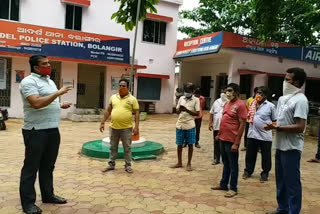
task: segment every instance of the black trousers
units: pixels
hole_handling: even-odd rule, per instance
[[[244,139],[244,147],[247,148],[247,137],[250,124],[249,122],[246,122],[245,130]]]
[[[34,204],[36,200],[36,194],[34,186],[36,179],[37,171],[39,175],[39,181],[41,193],[42,200],[50,198],[54,194],[53,185],[53,172],[58,154],[60,142],[60,134],[58,128],[53,129],[37,130],[22,130],[24,140],[25,148],[25,158],[23,167],[21,171],[20,184],[20,196],[22,207],[25,207],[31,204]]]
[[[215,139],[215,137],[219,134],[219,130],[215,130],[214,132],[213,130],[214,146],[214,162],[220,163],[220,141]]]
[[[197,118],[199,119],[195,119],[196,131],[196,144],[200,143],[199,142],[200,136],[200,131],[202,120],[202,118]]]
[[[251,138],[248,138],[247,145],[246,155],[245,159],[246,165],[245,172],[246,172],[250,175],[254,172],[257,156],[258,150],[260,147],[262,159],[261,161],[263,172],[262,170],[261,175],[268,177],[272,164],[272,159],[271,154],[272,142],[270,141],[263,141]]]

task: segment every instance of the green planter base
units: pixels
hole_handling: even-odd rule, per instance
[[[158,143],[149,141],[146,141],[146,145],[142,147],[132,148],[132,159],[135,160],[143,160],[156,159],[156,156],[160,154],[164,151],[164,149],[162,145]],[[83,144],[81,153],[86,156],[95,158],[108,159],[109,157],[110,151],[110,147],[103,144],[101,140],[97,140],[95,141],[91,141]],[[124,151],[122,147],[118,147],[118,157],[119,159],[123,159],[124,155]]]

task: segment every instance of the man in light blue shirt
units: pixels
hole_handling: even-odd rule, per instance
[[[277,211],[267,212],[271,214],[299,214],[302,206],[302,190],[300,178],[300,163],[304,142],[304,135],[308,113],[308,101],[305,95],[302,93],[301,88],[304,84],[306,79],[306,74],[302,68],[292,68],[287,70],[287,73],[283,85],[283,96],[279,98],[277,109],[277,124],[275,125],[271,123],[267,124],[266,130],[276,129],[275,148],[276,146],[275,165],[275,169],[278,207]]]
[[[275,107],[273,103],[267,101],[268,93],[268,88],[262,86],[257,89],[255,99],[250,107],[250,108],[254,108],[251,117],[249,109],[249,126],[247,138],[247,148],[245,160],[246,167],[244,170],[243,178],[246,179],[250,177],[254,171],[258,150],[259,149],[261,150],[262,162],[261,160],[262,170],[263,170],[260,175],[260,180],[262,183],[268,180],[269,172],[271,170],[272,162],[271,150],[272,146],[272,130],[265,130],[264,127],[266,123],[271,123],[276,120],[276,116]]]
[[[25,147],[25,158],[23,167],[21,171],[20,184],[20,196],[22,207],[24,212],[30,214],[35,214],[42,213],[41,209],[35,205],[36,195],[34,185],[37,173],[39,174],[39,181],[42,199],[42,203],[51,203],[60,204],[67,203],[66,199],[54,195],[53,188],[53,172],[59,149],[60,141],[60,134],[58,129],[60,118],[60,108],[66,109],[70,107],[72,103],[65,103],[60,106],[59,97],[71,90],[72,86],[65,86],[58,90],[54,82],[50,79],[51,69],[47,56],[35,55],[30,57],[29,61],[31,69],[31,75],[24,78],[20,85],[20,92],[23,100],[24,116],[24,123],[22,131]]]

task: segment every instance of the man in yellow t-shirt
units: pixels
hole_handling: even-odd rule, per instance
[[[137,135],[139,132],[139,105],[137,99],[129,93],[128,87],[130,82],[126,79],[120,79],[119,84],[118,93],[111,96],[109,101],[109,105],[104,115],[104,119],[101,121],[100,130],[102,133],[105,128],[105,123],[111,114],[111,121],[109,129],[110,141],[110,155],[108,164],[109,166],[102,171],[105,172],[115,169],[115,161],[117,157],[119,140],[121,139],[124,148],[125,170],[129,173],[133,173],[131,166],[132,155],[131,152],[131,140],[132,134]],[[136,114],[135,115],[135,126],[133,129],[132,122],[132,113]]]

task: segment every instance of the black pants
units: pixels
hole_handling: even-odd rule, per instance
[[[244,141],[244,147],[247,148],[247,137],[250,124],[249,122],[246,122],[245,130]]]
[[[202,120],[202,118],[197,118],[199,119],[195,119],[196,131],[196,144],[199,144],[200,135],[200,131]]]
[[[215,130],[213,133],[214,143],[214,162],[219,163],[220,163],[220,145],[219,140],[217,140],[215,139],[218,134],[219,134],[219,130]]]
[[[23,167],[21,171],[20,184],[20,196],[22,207],[25,207],[31,204],[34,204],[36,200],[36,194],[34,186],[36,178],[37,172],[39,172],[39,181],[42,199],[42,200],[50,198],[54,194],[53,185],[53,172],[59,149],[60,141],[60,134],[58,128],[53,129],[37,130],[22,130],[24,140],[25,148],[25,158]]]
[[[272,163],[271,158],[272,160],[271,153],[272,141],[263,141],[255,139],[249,138],[248,137],[246,155],[245,159],[246,165],[245,172],[246,172],[250,175],[254,172],[257,156],[258,150],[260,147],[262,159],[261,161],[263,172],[262,170],[261,175],[268,177],[269,173],[271,169]]]

